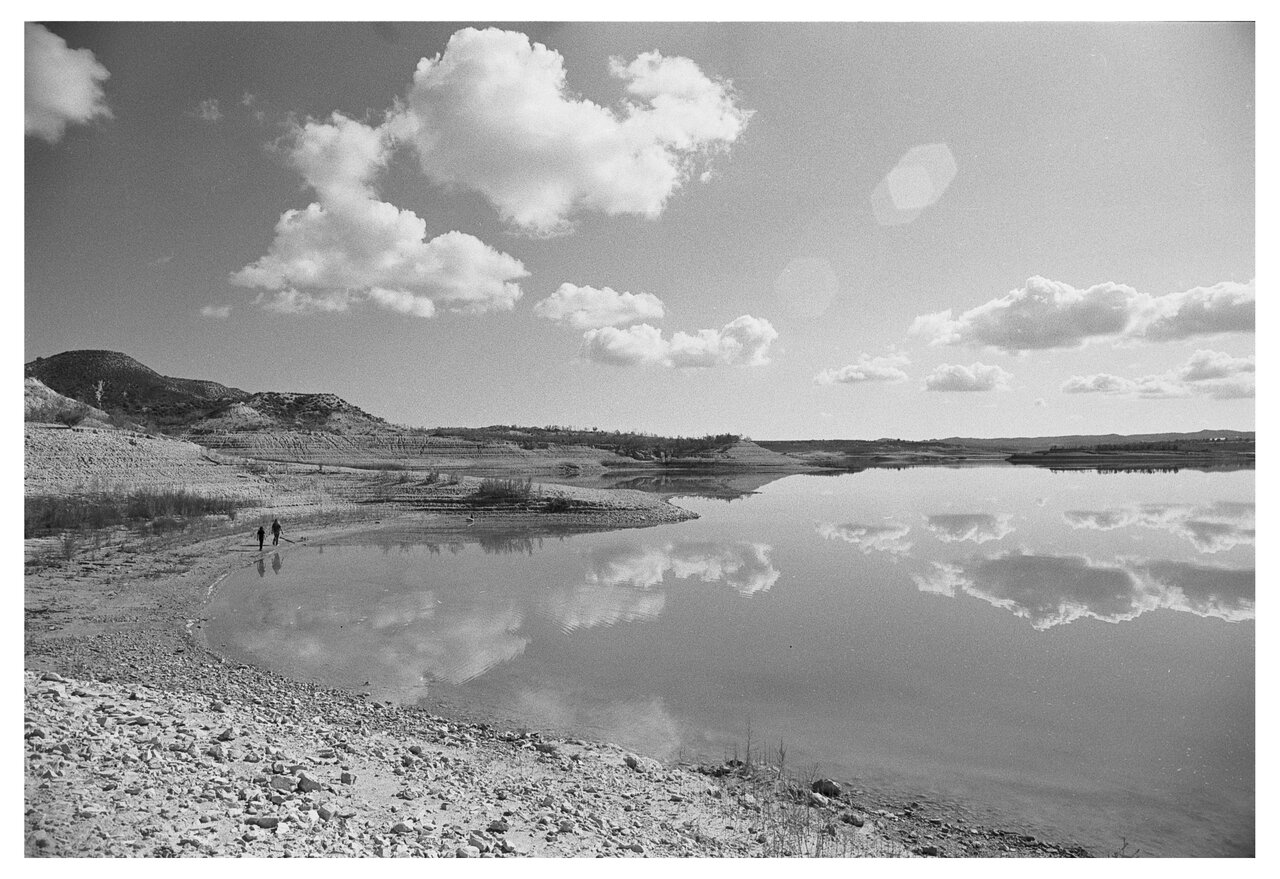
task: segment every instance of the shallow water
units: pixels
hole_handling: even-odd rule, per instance
[[[1254,473],[1103,474],[994,467],[787,476],[733,501],[689,497],[677,500],[703,517],[677,525],[559,538],[488,537],[476,542],[298,546],[227,578],[215,596],[207,632],[215,650],[298,677],[363,690],[384,698],[448,705],[534,727],[570,730],[660,755],[718,759],[785,743],[788,766],[973,805],[974,816],[1028,827],[1053,841],[1081,843],[1104,855],[1127,846],[1158,855],[1242,855],[1254,850]]]

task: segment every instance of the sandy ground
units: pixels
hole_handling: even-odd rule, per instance
[[[24,757],[25,853],[29,856],[411,856],[436,857],[585,856],[631,857],[816,856],[1054,856],[1086,854],[1034,839],[1014,829],[983,826],[952,805],[862,789],[846,780],[781,779],[772,771],[728,765],[667,765],[604,743],[442,717],[426,709],[373,702],[365,696],[295,681],[225,659],[207,649],[200,635],[201,610],[217,581],[248,561],[236,549],[261,516],[287,509],[290,534],[324,540],[375,526],[445,535],[467,527],[460,510],[475,481],[426,485],[391,474],[325,474],[320,486],[291,484],[297,473],[258,474],[175,446],[163,448],[178,470],[201,474],[211,488],[243,485],[280,505],[195,523],[179,534],[148,535],[122,528],[73,540],[28,540],[25,591]],[[540,497],[563,495],[575,504],[568,513],[548,513],[516,505],[483,510],[484,527],[561,527],[571,530],[640,527],[689,516],[652,494],[560,487],[541,489]],[[34,448],[28,430],[27,488],[74,480]],[[111,436],[106,457],[84,459],[110,461],[128,437]],[[80,432],[63,430],[59,450]]]

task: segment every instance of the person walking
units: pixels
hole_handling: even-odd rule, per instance
[[[273,539],[273,546],[278,545],[282,531],[282,527],[278,521],[278,518],[272,522],[271,528]]]
[[[264,548],[265,534],[264,528],[260,525],[256,533],[259,545],[259,551],[262,552]]]

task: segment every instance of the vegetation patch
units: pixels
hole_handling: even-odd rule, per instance
[[[190,518],[208,515],[225,515],[234,519],[241,504],[235,500],[205,496],[185,489],[151,490],[144,489],[122,494],[108,493],[64,497],[44,496],[26,497],[24,505],[24,537],[28,538],[62,532],[100,529],[130,522],[148,522],[158,531],[173,530]]]

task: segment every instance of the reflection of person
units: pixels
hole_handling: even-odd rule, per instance
[[[282,562],[278,553],[273,553],[272,566],[273,572],[278,575],[282,567]]]
[[[265,564],[263,558],[260,557],[257,561],[256,565],[258,574],[261,579],[265,576]]]
[[[272,522],[271,528],[273,539],[273,546],[278,545],[282,529],[282,528],[277,519]]]
[[[265,532],[264,528],[260,525],[256,533],[259,545],[259,550],[260,552],[264,549]]]

